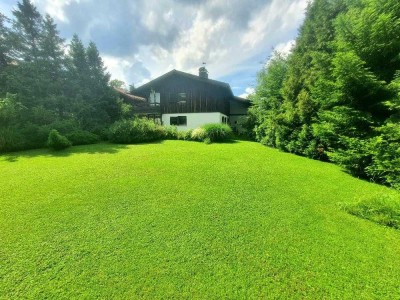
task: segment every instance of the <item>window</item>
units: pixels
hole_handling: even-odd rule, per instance
[[[182,93],[184,92],[178,94],[178,97],[179,95],[177,102],[180,105],[186,104],[186,93]]]
[[[187,124],[187,117],[185,116],[179,116],[175,117],[170,117],[170,125],[181,126],[186,126]]]
[[[157,93],[153,90],[152,90],[149,97],[149,102],[151,106],[159,106],[160,104],[160,93]]]
[[[222,122],[223,124],[227,124],[228,122],[228,118],[224,116],[222,116]]]

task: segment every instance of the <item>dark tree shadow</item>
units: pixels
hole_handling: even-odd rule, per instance
[[[0,155],[0,161],[15,162],[22,158],[47,157],[67,157],[76,154],[84,153],[85,154],[114,154],[120,151],[128,148],[128,145],[119,144],[103,143],[87,145],[74,146],[60,151],[55,151],[48,149],[39,149],[23,151],[15,152],[8,153]]]
[[[240,140],[238,140],[235,138],[236,139],[231,139],[219,142],[217,143],[226,144],[235,144],[240,142]]]

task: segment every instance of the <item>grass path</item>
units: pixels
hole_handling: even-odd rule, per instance
[[[344,173],[336,166],[282,153],[251,142],[207,145],[193,142],[167,141],[159,144],[123,146],[103,144],[75,147],[56,155],[44,150],[22,152],[0,158],[0,299],[137,298],[200,298],[204,299],[239,298],[279,298],[400,299],[400,232],[347,214],[338,208],[338,203],[355,201],[355,197],[390,191],[386,188],[356,179]]]

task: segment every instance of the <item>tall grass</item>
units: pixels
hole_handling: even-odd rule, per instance
[[[398,229],[400,229],[400,201],[399,197],[391,194],[376,194],[376,195],[366,198],[361,199],[357,202],[353,204],[346,204],[342,206],[344,210],[353,215],[375,222],[379,224]]]

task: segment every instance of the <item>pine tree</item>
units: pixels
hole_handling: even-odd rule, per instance
[[[53,80],[57,80],[61,76],[60,74],[63,67],[64,59],[64,40],[59,35],[56,24],[55,24],[53,19],[48,15],[46,15],[43,24],[43,30],[41,35],[40,44],[40,56],[41,60],[45,62],[45,66],[46,70],[51,76]]]
[[[86,50],[87,59],[89,68],[89,85],[92,91],[91,98],[93,105],[93,107],[96,111],[96,120],[94,117],[90,126],[94,127],[109,123],[117,118],[119,114],[118,110],[117,97],[109,84],[110,78],[110,74],[107,72],[96,45],[92,42],[90,42]]]
[[[41,75],[42,90],[46,91],[44,107],[55,110],[61,118],[64,114],[66,103],[64,95],[64,89],[66,78],[65,70],[64,45],[64,41],[60,36],[53,19],[48,15],[46,15],[43,24],[43,29],[41,35],[39,46],[40,46],[39,60]]]
[[[259,120],[259,124],[256,128],[256,138],[264,144],[273,147],[279,147],[279,141],[277,138],[277,124],[279,120],[276,118],[281,112],[283,103],[282,88],[283,83],[287,75],[288,62],[285,56],[277,52],[275,52],[265,68],[258,74],[258,83],[254,94],[251,99],[253,103],[253,106],[249,112]]]
[[[7,68],[12,60],[11,57],[12,46],[10,38],[10,31],[6,25],[10,20],[0,13],[0,97],[5,96],[7,91],[6,87],[7,81]]]
[[[10,43],[9,38],[10,33],[8,28],[6,26],[6,22],[9,22],[9,19],[4,16],[4,15],[0,13],[0,70],[2,70],[7,66],[10,61],[11,47]]]
[[[42,18],[36,7],[32,4],[30,0],[24,0],[17,4],[17,9],[13,11],[13,15],[14,15],[16,19],[14,23],[14,27],[16,39],[16,46],[17,50],[16,54],[16,58],[25,60],[26,62],[36,61],[39,55],[39,42],[42,30]]]
[[[93,131],[98,131],[113,120],[118,116],[118,107],[115,94],[109,85],[110,76],[107,72],[96,46],[92,41],[86,49],[77,35],[74,35],[70,45],[68,70],[69,76],[69,97],[74,99],[73,109],[81,125],[86,129]]]
[[[279,73],[274,74],[274,66],[258,84],[256,91],[253,113],[256,117],[256,130],[259,134],[258,139],[265,143],[287,151],[316,158],[327,158],[342,165],[351,173],[400,187],[399,148],[399,111],[400,29],[400,3],[396,0],[315,0],[310,4],[295,47],[287,62],[287,73],[283,82]],[[278,97],[266,91],[279,90]],[[277,111],[271,103],[282,103]],[[283,99],[277,102],[273,99]]]
[[[11,68],[7,71],[7,91],[18,95],[18,98],[26,107],[30,108],[40,104],[46,92],[42,89],[43,85],[41,67],[39,63],[40,48],[39,44],[43,25],[42,18],[34,5],[28,0],[24,0],[17,4],[17,9],[13,11],[14,19],[11,33],[9,37],[13,47],[12,55],[13,63],[15,67]]]
[[[100,55],[96,45],[92,42],[90,42],[86,50],[86,53],[89,71],[89,83],[93,91],[97,91],[99,94],[93,96],[98,97],[102,95],[100,94],[104,93],[104,90],[108,88],[108,83],[110,79],[110,74],[106,72],[106,69]]]
[[[21,0],[13,12],[14,17],[10,20],[0,14],[0,98],[4,98],[7,93],[13,94],[13,98],[21,109],[15,112],[15,116],[10,137],[11,144],[7,149],[22,149],[44,146],[46,134],[53,127],[64,133],[70,133],[84,129],[96,133],[103,133],[104,129],[119,116],[119,108],[116,101],[117,97],[109,85],[109,76],[95,44],[91,43],[87,49],[77,35],[73,37],[68,54],[64,53],[65,45],[52,18],[48,15],[43,19],[34,5],[28,0]]]
[[[67,70],[68,84],[66,92],[68,97],[76,99],[80,101],[90,96],[90,89],[88,85],[89,72],[89,68],[87,60],[85,48],[82,42],[79,38],[78,35],[74,34],[69,47],[69,53],[67,59]]]

